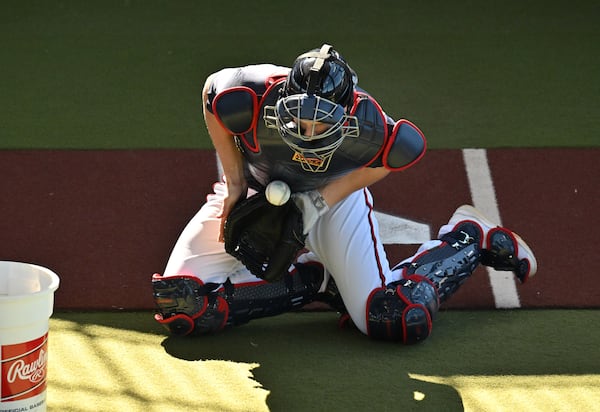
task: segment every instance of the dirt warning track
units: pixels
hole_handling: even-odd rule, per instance
[[[150,278],[154,272],[161,272],[177,236],[188,220],[202,204],[217,176],[215,156],[211,150],[118,150],[114,151],[0,150],[0,259],[30,262],[52,268],[62,279],[56,295],[56,308],[62,309],[152,309]],[[526,284],[516,286],[517,300],[520,307],[600,307],[600,258],[596,250],[595,234],[600,224],[600,187],[597,182],[600,172],[600,149],[493,149],[469,152],[486,160],[495,200],[482,195],[480,178],[473,178],[471,158],[460,150],[432,150],[413,169],[392,175],[372,187],[376,211],[427,225],[434,236],[456,207],[463,203],[480,204],[495,208],[503,224],[519,233],[535,251],[539,264],[538,275]],[[492,308],[498,305],[487,271],[481,268],[445,306],[452,308]],[[418,245],[402,243],[386,245],[392,264],[413,253]]]

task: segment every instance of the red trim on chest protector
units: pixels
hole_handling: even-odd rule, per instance
[[[383,165],[386,169],[396,172],[398,171],[402,171],[414,165],[421,160],[424,156],[427,150],[427,141],[423,133],[415,124],[408,120],[404,119],[399,119],[395,124],[389,140],[386,140],[384,152],[382,157]],[[391,167],[388,162],[389,154],[393,147],[398,134],[400,127],[404,124],[408,125],[416,131],[422,140],[423,144],[423,148],[420,154],[411,161],[403,166],[397,167]]]
[[[286,77],[282,77],[278,79],[274,78],[268,79],[267,83],[268,85],[268,81],[274,81],[268,87],[265,91],[263,95],[258,103],[257,110],[253,122],[252,137],[253,143],[251,146],[249,143],[244,134],[240,138],[249,150],[255,153],[260,153],[260,146],[258,140],[257,132],[258,128],[256,127],[258,120],[262,115],[264,101],[269,95],[275,87],[277,87],[286,80]]]
[[[254,153],[260,153],[260,145],[258,140],[257,131],[258,130],[257,126],[259,119],[262,119],[262,112],[264,101],[276,86],[277,87],[287,79],[284,77],[273,76],[275,77],[269,77],[265,82],[267,88],[262,96],[259,100],[254,91],[248,87],[242,86],[234,87],[226,91],[235,90],[239,90],[243,89],[252,91],[254,99],[253,104],[253,115],[250,127],[242,133],[235,135],[240,139],[241,143],[245,148]],[[218,115],[216,117],[221,126],[228,130],[230,130],[223,125]],[[250,134],[251,139],[247,139]]]
[[[247,93],[252,97],[252,121],[248,128],[241,133],[246,133],[250,131],[256,125],[256,121],[258,108],[258,99],[256,95],[255,91],[248,87],[244,86],[235,86],[224,90],[216,95],[213,100],[212,105],[212,109],[219,124],[226,130],[230,130],[222,121],[220,115],[216,109],[217,102],[224,96],[228,94],[241,91]]]

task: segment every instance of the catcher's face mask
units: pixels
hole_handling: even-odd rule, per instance
[[[342,106],[320,96],[304,94],[297,94],[280,98],[274,106],[265,106],[264,111],[264,119],[266,127],[277,129],[284,142],[299,155],[299,160],[304,170],[315,172],[323,172],[327,170],[331,157],[346,137],[358,137],[359,133],[358,121],[356,117],[347,115]]]

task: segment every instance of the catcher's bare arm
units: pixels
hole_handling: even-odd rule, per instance
[[[221,162],[226,180],[228,195],[225,199],[220,216],[221,220],[219,235],[218,240],[223,242],[223,229],[225,220],[238,200],[246,196],[247,188],[247,184],[244,174],[244,163],[242,154],[237,148],[232,134],[220,125],[215,116],[206,109],[206,104],[208,97],[208,90],[212,82],[212,75],[205,82],[202,95],[203,103],[203,112],[207,129],[213,144]]]
[[[368,186],[382,179],[390,173],[390,171],[383,167],[378,168],[364,168],[358,169],[338,179],[333,181],[319,189],[319,191],[327,203],[330,207],[347,197],[350,194],[357,190]]]

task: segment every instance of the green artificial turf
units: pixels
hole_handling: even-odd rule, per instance
[[[149,0],[31,1],[6,0],[0,3],[0,149],[54,148],[109,149],[132,148],[206,148],[211,146],[201,118],[200,91],[206,75],[223,67],[265,62],[289,65],[299,53],[328,41],[339,49],[359,74],[360,84],[376,96],[391,116],[411,119],[423,129],[432,148],[497,147],[597,146],[599,142],[600,48],[600,2],[555,0],[480,2],[471,0],[410,2],[399,0],[377,1],[284,1],[279,2],[230,0],[222,2]]]
[[[223,67],[265,62],[289,65],[299,53],[328,41],[337,47],[359,73],[360,85],[373,93],[391,116],[411,119],[425,131],[430,148],[598,146],[600,79],[600,3],[589,0],[479,2],[474,0],[409,2],[401,0],[373,1],[252,1],[232,0],[224,2],[147,0],[31,1],[8,0],[0,2],[0,149],[95,149],[210,148],[201,117],[200,92],[205,76]],[[48,389],[48,411],[460,411],[588,411],[600,404],[600,347],[598,310],[516,310],[512,311],[442,311],[430,339],[420,345],[408,347],[370,340],[354,330],[338,330],[334,313],[302,313],[261,320],[215,336],[198,339],[169,338],[147,313],[56,313],[51,320]]]
[[[48,401],[50,411],[363,411],[592,411],[600,399],[599,313],[594,310],[500,310],[495,311],[442,311],[435,324],[433,335],[422,344],[411,346],[373,341],[353,329],[338,330],[336,313],[292,313],[273,318],[261,319],[216,335],[199,338],[169,338],[148,312],[126,313],[56,313],[51,320]]]

